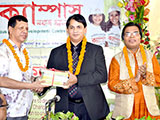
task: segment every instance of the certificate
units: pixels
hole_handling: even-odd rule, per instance
[[[56,86],[61,87],[65,87],[63,84],[68,81],[68,72],[60,71],[53,69],[42,69],[40,70],[41,72],[41,77],[40,81],[45,81],[45,83],[41,83],[45,85]]]

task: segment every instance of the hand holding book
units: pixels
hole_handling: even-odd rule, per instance
[[[40,81],[45,81],[45,82],[41,84],[47,85],[59,87],[65,87],[63,88],[67,87],[63,84],[66,83],[68,80],[68,72],[56,70],[54,69],[41,69],[41,76]]]

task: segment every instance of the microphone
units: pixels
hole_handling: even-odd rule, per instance
[[[36,94],[40,97],[43,96],[47,91],[51,89],[51,86],[47,87],[45,87],[42,92]]]
[[[45,110],[47,117],[48,115],[48,112],[49,112],[51,111],[51,104],[54,102],[59,102],[60,100],[60,96],[59,95],[55,95],[54,98],[53,98],[49,100],[45,103]],[[48,111],[47,113],[47,107],[48,107]],[[48,119],[47,118],[47,120],[48,120]]]
[[[48,103],[51,104],[53,102],[59,102],[61,98],[60,97],[59,95],[55,95],[54,98],[51,99],[46,102],[47,105]]]

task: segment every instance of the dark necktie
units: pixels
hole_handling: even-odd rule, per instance
[[[76,47],[73,47],[73,53],[72,57],[73,61],[73,67],[72,65],[73,69],[73,75],[75,73],[78,61],[78,55],[77,51],[76,51],[78,47],[74,46]],[[75,84],[71,86],[68,91],[70,97],[73,98],[77,93],[77,85]]]

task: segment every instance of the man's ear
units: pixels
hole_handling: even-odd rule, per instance
[[[87,28],[86,26],[84,33],[85,31],[85,35],[87,32]]]
[[[9,25],[8,32],[10,34],[11,34],[13,30],[14,29],[10,26]]]
[[[66,27],[66,32],[68,35],[68,29]]]

